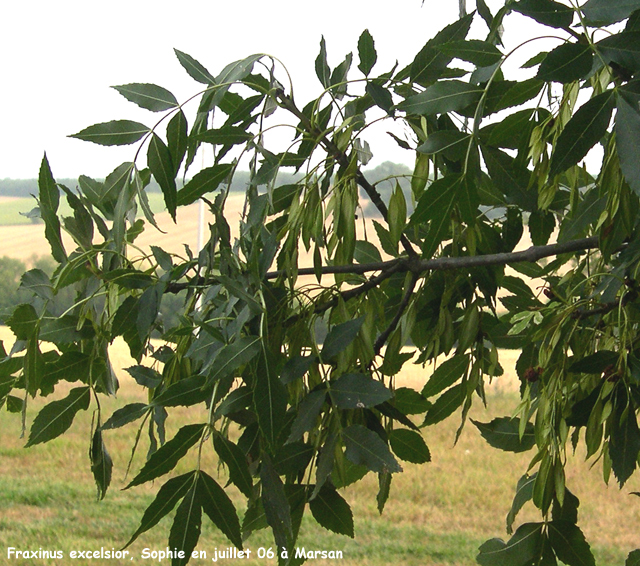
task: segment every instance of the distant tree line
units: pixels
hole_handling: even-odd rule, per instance
[[[385,162],[368,171],[372,183],[377,185],[383,199],[386,203],[395,185],[396,180],[390,181],[385,180],[391,178],[398,178],[402,188],[409,191],[411,170],[405,165],[389,162]],[[22,197],[23,198],[38,194],[38,187],[37,178],[31,179],[0,179],[0,196]],[[231,191],[244,193],[249,183],[250,171],[239,171],[234,176],[231,183]],[[279,173],[279,179],[282,184],[295,183],[302,175]],[[77,179],[64,178],[57,181],[61,184],[74,189],[77,185]],[[147,192],[160,192],[160,188],[156,181],[152,179],[147,188]]]

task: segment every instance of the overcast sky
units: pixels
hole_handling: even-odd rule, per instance
[[[2,131],[0,138],[0,178],[36,178],[42,156],[46,150],[55,177],[62,178],[84,174],[102,178],[121,162],[132,159],[136,147],[106,148],[66,137],[94,123],[126,118],[152,125],[156,118],[127,101],[109,86],[138,82],[156,83],[172,91],[180,102],[201,88],[183,70],[172,51],[174,47],[195,57],[215,75],[228,63],[254,53],[268,53],[281,59],[292,75],[297,98],[306,102],[319,86],[313,67],[322,34],[326,38],[330,67],[338,65],[350,50],[357,54],[357,38],[366,27],[373,34],[379,59],[375,70],[389,71],[397,58],[401,66],[408,64],[426,41],[444,25],[458,18],[457,0],[405,0],[398,2],[367,0],[329,0],[305,2],[298,0],[238,0],[229,3],[212,0],[184,0],[180,3],[163,0],[114,0],[102,3],[72,0],[4,2],[0,14],[4,24],[0,40],[1,106],[3,110]],[[382,138],[371,140],[376,163],[404,158],[393,142]],[[494,12],[501,0],[487,2]],[[468,0],[470,10],[475,8],[475,0]]]

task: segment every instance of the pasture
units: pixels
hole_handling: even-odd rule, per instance
[[[389,501],[382,517],[376,509],[377,478],[373,476],[343,492],[353,509],[356,532],[355,541],[320,529],[310,515],[304,519],[298,546],[318,550],[342,550],[344,559],[309,562],[319,564],[337,563],[346,566],[402,565],[471,566],[480,544],[490,537],[506,538],[505,523],[517,480],[526,470],[533,453],[512,455],[489,448],[471,422],[467,425],[457,445],[453,446],[459,419],[453,418],[423,431],[433,462],[420,466],[403,462],[404,472],[394,477]],[[71,550],[121,549],[135,530],[146,507],[160,485],[146,485],[122,491],[127,482],[125,472],[136,434],[135,424],[105,433],[105,440],[115,465],[111,488],[105,500],[97,503],[88,456],[92,412],[80,413],[68,433],[49,443],[24,450],[20,416],[1,410],[0,415],[0,562],[6,560],[8,546],[21,550],[62,550],[66,558]],[[640,501],[629,493],[640,490],[640,479],[636,475],[619,491],[613,479],[609,487],[602,483],[600,463],[585,463],[582,453],[572,456],[567,471],[567,486],[581,499],[580,524],[600,566],[622,565],[629,550],[639,547]],[[150,229],[135,242],[143,250],[153,243],[179,254],[185,242],[195,249],[197,242],[198,206],[194,205],[178,212],[178,230],[165,212],[156,216],[163,233]],[[514,352],[502,352],[505,374],[490,386],[488,409],[478,401],[470,417],[486,422],[497,416],[510,415],[517,403]],[[4,254],[27,261],[31,256],[49,254],[42,224],[0,225]],[[143,391],[121,369],[133,364],[123,343],[115,342],[110,353],[122,384],[116,398],[102,402],[107,417],[116,408],[132,402],[146,401]],[[73,560],[80,566],[100,564],[150,564],[159,562],[141,558],[142,549],[165,550],[170,522],[165,518],[158,527],[144,534],[130,548],[132,560]],[[228,548],[227,540],[205,520],[198,549],[208,552],[208,560],[192,560],[192,564],[212,563],[213,550]],[[245,543],[253,552],[249,560],[223,560],[228,564],[275,564],[274,560],[256,558],[257,549],[274,545],[267,531],[259,531]],[[171,413],[167,423],[169,439],[186,422],[202,422],[207,415],[179,408]],[[397,384],[422,388],[430,369],[412,365],[397,377]],[[59,392],[47,399],[28,400],[27,428],[41,407],[63,393]],[[26,566],[58,566],[71,561],[33,558],[14,562]],[[224,484],[224,473],[209,452],[203,467]],[[231,226],[240,214],[242,199],[234,196],[229,202],[228,219]],[[144,434],[130,473],[134,474],[141,467],[147,448]],[[540,519],[529,502],[518,518],[518,522]],[[173,473],[187,472],[196,458],[190,452]],[[10,342],[10,333],[2,328],[0,338]],[[232,499],[242,500],[234,488],[229,488]]]

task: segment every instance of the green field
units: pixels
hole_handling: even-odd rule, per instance
[[[355,540],[326,532],[310,516],[305,518],[298,545],[307,549],[342,550],[344,559],[309,562],[320,564],[339,563],[345,566],[402,565],[474,565],[478,547],[488,538],[505,537],[504,522],[518,477],[523,474],[533,453],[514,455],[487,448],[474,426],[469,423],[456,447],[452,448],[458,421],[454,419],[426,430],[424,434],[432,454],[432,462],[421,467],[403,462],[404,472],[395,476],[388,505],[381,517],[376,508],[377,478],[371,477],[343,493],[353,508],[356,532]],[[24,450],[25,439],[20,439],[20,415],[11,414],[0,411],[0,551],[6,560],[8,547],[25,550],[63,550],[66,558],[71,550],[121,549],[138,526],[140,518],[161,484],[141,486],[125,491],[125,469],[135,433],[135,424],[105,433],[107,445],[115,464],[113,483],[105,501],[97,502],[87,454],[92,414],[81,414],[67,434],[49,443]],[[640,505],[628,492],[640,490],[638,478],[632,478],[621,493],[614,484],[606,488],[599,476],[599,464],[590,470],[579,456],[568,467],[568,487],[581,498],[580,525],[591,543],[599,565],[622,565],[628,552],[639,545],[637,535]],[[141,557],[142,549],[165,550],[171,520],[165,518],[156,528],[142,535],[130,548],[134,560],[17,560],[16,564],[46,566],[72,563],[85,566],[100,564],[159,564]],[[485,421],[510,412],[517,401],[515,393],[494,389],[487,411],[480,404],[472,410],[472,417]],[[205,519],[199,549],[208,553],[208,560],[192,560],[193,564],[211,563],[212,550],[228,547],[228,541]],[[107,400],[104,405],[105,414],[126,403],[145,400],[135,383],[125,378],[117,400]],[[199,422],[206,416],[186,409],[173,411],[168,420],[168,439],[186,422]],[[273,543],[268,531],[259,531],[245,543],[254,557],[260,547],[269,548]],[[224,483],[224,478],[210,453],[203,467]],[[275,564],[274,559],[224,560],[226,564]],[[190,452],[173,473],[183,473],[193,468],[194,456]],[[43,400],[29,401],[28,425],[44,404]],[[115,346],[114,359],[117,366],[128,365],[122,346]],[[540,520],[528,503],[517,520]],[[147,446],[144,442],[135,461],[133,473],[141,466]],[[414,368],[408,382],[423,379],[423,369]],[[238,504],[242,499],[234,488],[228,490]]]
[[[32,224],[34,221],[24,215],[37,206],[37,201],[33,198],[6,198],[2,200],[0,208],[0,226],[11,226]],[[161,212],[164,208],[163,194],[154,192],[148,194],[150,205],[154,212]],[[71,216],[73,213],[65,198],[60,198],[59,212],[64,216]]]

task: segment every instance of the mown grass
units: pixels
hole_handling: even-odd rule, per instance
[[[298,545],[307,549],[342,550],[344,558],[338,563],[348,566],[406,565],[465,566],[474,564],[479,544],[492,537],[506,538],[504,517],[509,509],[516,481],[526,470],[532,453],[513,455],[490,449],[470,423],[465,429],[456,447],[452,446],[459,421],[455,418],[423,431],[432,454],[432,462],[422,466],[403,463],[404,472],[394,477],[390,499],[382,517],[376,507],[377,478],[371,476],[343,491],[353,510],[356,532],[354,540],[325,531],[309,516],[304,520]],[[0,411],[0,563],[7,563],[7,547],[28,550],[63,550],[66,558],[71,550],[121,549],[138,526],[141,516],[164,480],[122,491],[127,482],[125,471],[135,433],[133,424],[104,434],[115,465],[112,487],[104,500],[98,503],[87,457],[92,413],[81,413],[67,434],[51,442],[24,450],[19,416]],[[640,482],[634,476],[621,493],[615,485],[604,486],[598,464],[591,470],[579,455],[569,462],[567,484],[581,500],[580,524],[591,544],[599,566],[623,565],[628,551],[640,546],[637,528],[640,517],[640,503],[628,492],[640,490]],[[99,564],[158,564],[141,558],[142,549],[165,550],[171,518],[164,518],[157,527],[142,535],[130,548],[134,560],[73,560],[73,564],[84,566]],[[472,418],[488,421],[495,416],[510,414],[518,399],[506,376],[507,387],[491,389],[488,410],[479,404],[472,409]],[[135,383],[123,376],[117,399],[103,402],[105,416],[126,403],[145,400]],[[212,550],[230,546],[224,537],[205,519],[198,549],[208,551],[208,560],[193,560],[193,564],[211,563]],[[273,560],[255,558],[258,548],[274,546],[268,531],[258,531],[245,544],[253,551],[251,560],[225,560],[227,564],[274,564]],[[167,424],[169,438],[186,422],[203,422],[204,413],[190,409],[178,409],[172,412]],[[417,385],[427,376],[421,368],[412,367],[401,377],[405,383]],[[72,563],[66,560],[29,559],[10,563],[38,566],[55,566]],[[223,482],[211,451],[206,451],[202,467]],[[118,343],[113,352],[116,367],[130,365],[123,347]],[[43,405],[52,399],[30,401],[28,425]],[[177,467],[174,475],[193,468],[195,455],[189,454]],[[529,503],[518,518],[519,522],[539,519]],[[147,446],[144,438],[133,466],[133,474],[142,464]],[[230,495],[242,512],[242,497],[231,487]],[[317,560],[317,564],[338,562]]]

